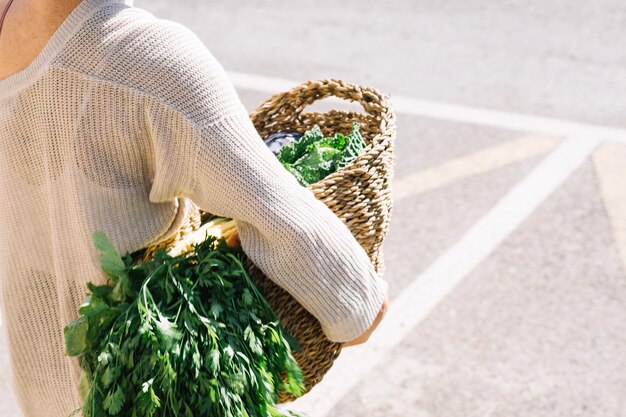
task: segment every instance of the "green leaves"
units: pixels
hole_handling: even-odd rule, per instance
[[[288,343],[291,349],[296,351],[299,352],[301,351],[301,348],[297,340],[284,329],[282,329],[283,335],[283,336]]]
[[[359,124],[356,122],[352,122],[352,130],[350,134],[346,137],[347,143],[346,147],[342,149],[344,150],[342,159],[337,163],[337,169],[339,170],[345,168],[351,161],[357,157],[361,150],[365,148],[366,145],[360,133],[359,128]]]
[[[253,298],[252,294],[248,288],[244,288],[242,295],[242,300],[244,304],[244,305],[249,306],[253,303]]]
[[[223,310],[223,306],[222,305],[219,301],[215,300],[211,302],[211,311],[213,315],[214,318],[217,319],[219,318]]]
[[[65,352],[66,356],[76,356],[82,354],[87,348],[87,338],[88,324],[86,316],[81,316],[75,320],[64,328]]]
[[[158,315],[159,319],[155,322],[156,328],[163,339],[163,342],[166,347],[170,347],[175,341],[179,340],[183,337],[183,333],[177,329],[176,323],[169,320],[166,317],[159,313]]]
[[[262,355],[263,353],[262,345],[250,326],[247,326],[244,332],[244,338],[249,344],[251,351],[256,354]]]
[[[344,168],[357,157],[360,151],[366,147],[365,142],[359,132],[359,123],[353,121],[351,133],[346,136],[337,132],[333,137],[325,138],[318,125],[305,132],[300,140],[289,143],[280,148],[277,158],[290,173],[295,176],[301,185],[306,186],[318,182],[331,173]]]
[[[82,369],[79,384],[79,393],[81,394],[81,398],[84,400],[86,399],[90,389],[91,381],[91,377],[87,371],[83,370]]]
[[[115,391],[111,390],[103,402],[103,408],[111,415],[117,415],[121,411],[125,401],[124,393],[121,386],[117,386],[117,388]]]
[[[242,249],[227,246],[224,240],[209,235],[189,253],[173,257],[158,249],[152,259],[142,264],[132,265],[129,257],[121,258],[105,236],[96,233],[93,240],[101,254],[101,267],[111,279],[113,286],[88,284],[89,294],[79,309],[80,317],[64,329],[67,353],[80,356],[83,372],[79,388],[84,399],[83,414],[92,417],[168,417],[174,415],[214,415],[222,417],[255,417],[284,416],[273,406],[281,389],[300,395],[304,388],[302,373],[289,349],[299,348],[296,340],[285,332],[264,296],[251,279],[244,265]]]
[[[100,252],[100,265],[103,271],[112,279],[114,283],[117,283],[120,278],[126,277],[125,264],[115,248],[104,234],[103,232],[96,230],[93,235],[93,243]]]

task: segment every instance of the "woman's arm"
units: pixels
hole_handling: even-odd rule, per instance
[[[246,254],[265,275],[287,291],[320,321],[323,331],[330,340],[338,342],[351,341],[365,333],[375,323],[386,297],[387,283],[378,276],[368,256],[344,223],[308,189],[302,186],[281,164],[259,136],[225,71],[195,34],[181,25],[167,21],[155,27],[155,36],[162,36],[165,41],[159,59],[151,59],[145,63],[156,88],[145,99],[146,120],[154,150],[154,175],[149,197],[152,202],[167,201],[177,197],[188,197],[203,210],[236,220],[241,245]]]

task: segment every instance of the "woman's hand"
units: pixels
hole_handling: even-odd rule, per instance
[[[385,315],[388,308],[388,294],[386,294],[383,303],[379,312],[377,316],[369,329],[361,335],[355,339],[351,341],[345,342],[341,345],[342,348],[355,345],[361,344],[367,341],[371,334],[376,328]]]

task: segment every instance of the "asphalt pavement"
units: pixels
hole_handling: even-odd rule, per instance
[[[190,27],[231,74],[249,76],[252,82],[235,84],[246,107],[251,111],[270,95],[273,85],[295,84],[311,79],[336,78],[377,88],[398,102],[394,210],[385,247],[386,280],[390,283],[390,311],[369,343],[343,350],[336,365],[310,393],[286,406],[315,417],[478,417],[545,416],[626,417],[626,101],[623,96],[626,86],[626,3],[617,0],[581,1],[520,1],[452,0],[344,1],[196,1],[135,0],[135,5]],[[19,416],[7,377],[0,377],[0,416]],[[469,123],[463,109],[488,109],[488,116]],[[6,342],[0,333],[0,369],[7,369]],[[436,118],[425,115],[441,104],[451,105]],[[430,307],[421,309],[415,302],[424,293]],[[462,251],[471,240],[477,250]],[[535,124],[527,115],[545,118]]]

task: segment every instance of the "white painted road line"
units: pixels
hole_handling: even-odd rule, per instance
[[[551,118],[513,113],[468,106],[444,103],[405,97],[389,92],[394,112],[450,121],[469,123],[484,126],[489,126],[506,129],[568,137],[586,137],[594,140],[599,139],[626,143],[626,129],[615,128]],[[273,94],[277,92],[289,90],[304,81],[293,80],[229,71],[228,74],[235,87]],[[332,101],[342,101],[337,99]]]
[[[393,198],[396,202],[405,198],[416,195],[445,186],[455,181],[483,173],[489,172],[536,156],[545,154],[552,150],[558,143],[560,139],[552,136],[536,135],[529,135],[452,159],[433,167],[403,176],[393,181]]]
[[[333,417],[329,413],[348,392],[357,386],[376,366],[389,358],[390,353],[429,313],[458,283],[498,247],[508,235],[512,232],[584,162],[600,141],[588,138],[572,137],[567,139],[554,151],[547,156],[535,169],[513,188],[453,246],[407,287],[390,305],[386,316],[366,344],[346,348],[337,359],[322,381],[304,396],[293,402],[285,404],[285,408],[291,408],[318,417]]]
[[[626,270],[626,146],[615,143],[604,143],[593,155],[593,159],[598,181],[598,185],[611,225],[612,230],[623,265]]]

